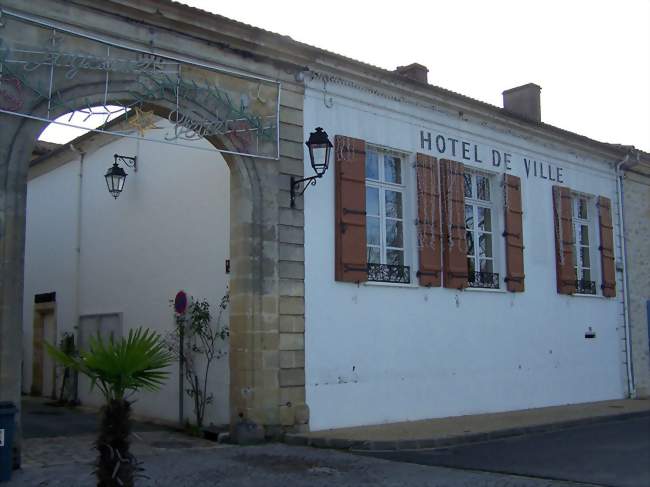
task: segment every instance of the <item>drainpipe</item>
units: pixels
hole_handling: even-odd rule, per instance
[[[629,312],[629,292],[627,266],[627,256],[625,240],[625,233],[623,207],[624,202],[623,187],[623,177],[622,166],[630,159],[630,152],[628,152],[623,160],[617,163],[615,169],[616,173],[618,208],[619,232],[619,237],[622,256],[623,280],[623,288],[624,325],[625,333],[627,372],[628,392],[628,397],[633,399],[636,395],[632,363]]]
[[[77,148],[72,142],[69,145],[70,150],[78,154],[79,156],[78,190],[77,201],[77,225],[76,234],[75,285],[75,296],[74,321],[78,332],[80,310],[80,289],[81,267],[81,243],[82,221],[83,174],[86,152]],[[74,374],[74,400],[78,401],[77,380],[77,374]],[[77,349],[79,346],[78,340],[79,336],[77,332]]]

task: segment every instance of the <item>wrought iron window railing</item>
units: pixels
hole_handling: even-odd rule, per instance
[[[495,289],[499,289],[500,286],[499,281],[499,273],[479,272],[470,272],[468,281],[469,287],[480,288]]]
[[[583,280],[576,280],[576,294],[585,294],[596,295],[596,286],[595,281]]]
[[[408,266],[392,265],[384,264],[368,263],[368,281],[380,282],[397,283],[410,284],[410,267]]]

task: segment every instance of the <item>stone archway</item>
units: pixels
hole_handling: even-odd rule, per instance
[[[296,83],[285,63],[281,69],[241,53],[233,55],[232,51],[211,46],[205,49],[207,57],[239,64],[238,68],[273,76],[292,89],[283,98],[279,118],[280,160],[272,160],[230,153],[224,155],[231,172],[231,297],[230,394],[232,425],[241,418],[264,426],[268,435],[277,435],[287,430],[304,429],[308,419],[304,388],[304,259],[302,231],[303,219],[302,206],[292,210],[288,202],[289,176],[302,176],[302,86]],[[0,113],[0,316],[0,399],[20,403],[20,381],[23,273],[24,265],[26,183],[28,164],[33,146],[45,123],[43,119],[45,112],[51,117],[70,111],[70,106],[81,107],[94,103],[106,103],[105,85],[94,75],[81,72],[72,80],[57,87],[69,103],[58,108],[51,108],[43,98],[30,93],[25,96],[21,110],[27,117]],[[89,14],[85,2],[31,2],[27,5],[20,1],[0,0],[0,6],[16,10],[31,9],[26,14],[35,15],[50,11],[57,16],[49,21],[66,25]],[[128,20],[106,12],[98,17],[95,25],[85,24],[84,28],[100,37],[106,34],[104,23],[111,23],[111,32],[128,32],[134,28]],[[127,101],[138,90],[125,79],[116,84],[111,94],[114,100]],[[148,99],[146,107],[163,116],[173,109],[172,101],[162,96]],[[177,32],[163,32],[169,39],[167,50],[175,43],[189,50],[193,47],[179,24]],[[217,148],[239,152],[231,139],[218,135],[205,136]],[[14,28],[3,14],[0,39],[16,38],[8,30]],[[152,50],[144,38],[157,28],[152,18],[149,32],[141,32],[141,47]]]

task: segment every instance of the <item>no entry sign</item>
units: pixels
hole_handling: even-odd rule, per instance
[[[174,302],[174,309],[177,314],[185,314],[187,307],[187,294],[181,290],[176,295]]]

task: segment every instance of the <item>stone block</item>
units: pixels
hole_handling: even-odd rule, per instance
[[[303,139],[304,137],[303,130],[302,126],[294,124],[288,124],[281,120],[280,123],[280,138],[283,140],[288,140],[301,143],[304,143]]]
[[[279,229],[279,241],[282,243],[297,244],[304,245],[304,228],[300,227],[289,226],[283,225],[278,225]]]
[[[303,178],[304,172],[304,164],[302,159],[297,159],[284,157],[280,159],[279,171],[282,173],[291,175],[295,176],[299,179]]]
[[[304,367],[305,363],[305,355],[304,351],[298,350],[283,350],[279,352],[279,367],[284,369],[287,368],[299,368]]]
[[[281,279],[279,283],[280,296],[299,297],[304,297],[304,281],[297,279]]]
[[[262,360],[261,367],[265,369],[274,368],[280,368],[280,352],[274,350],[272,351],[265,351],[261,352]]]
[[[291,208],[290,192],[288,188],[281,188],[278,194],[278,203],[280,208]],[[294,203],[294,207],[299,210],[304,210],[304,198],[301,196],[297,196]]]
[[[275,387],[257,387],[255,391],[253,396],[255,404],[266,407],[281,404],[280,394],[281,388]]]
[[[303,211],[296,208],[295,209],[287,208],[280,208],[279,213],[279,224],[286,225],[298,227],[304,227],[304,215]]]
[[[304,262],[304,245],[295,245],[291,244],[281,243],[279,246],[279,256],[280,260],[285,261],[289,261]]]
[[[305,399],[306,395],[304,386],[297,386],[293,387],[280,387],[280,404],[284,405],[291,404],[301,404],[305,403]]]
[[[281,315],[279,319],[279,328],[281,333],[301,333],[305,331],[305,321],[304,316],[296,315]]]
[[[299,368],[295,369],[280,369],[279,374],[279,382],[281,387],[287,387],[304,386],[305,382],[305,375],[304,368]]]
[[[303,111],[300,109],[296,109],[285,106],[281,106],[280,111],[280,121],[284,123],[296,125],[302,128],[303,124]],[[304,133],[303,136],[304,139]]]
[[[305,147],[303,142],[295,141],[291,141],[283,139],[281,134],[280,147],[280,153],[281,157],[286,157],[298,159],[304,159],[306,147]]]
[[[302,110],[304,103],[304,95],[299,93],[294,92],[289,90],[283,90],[281,95],[280,102],[281,107],[284,107],[298,110]]]
[[[309,424],[309,406],[305,404],[301,404],[294,407],[295,423],[300,424]]]
[[[304,263],[300,262],[290,261],[279,261],[279,276],[281,279],[283,278],[304,279]]]
[[[303,297],[280,296],[279,307],[279,311],[281,315],[304,315],[305,312],[304,299]]]
[[[280,406],[280,421],[283,426],[291,426],[295,424],[295,419],[294,408],[291,406]]]
[[[304,350],[304,334],[300,333],[279,333],[279,350],[283,351],[290,350]]]

